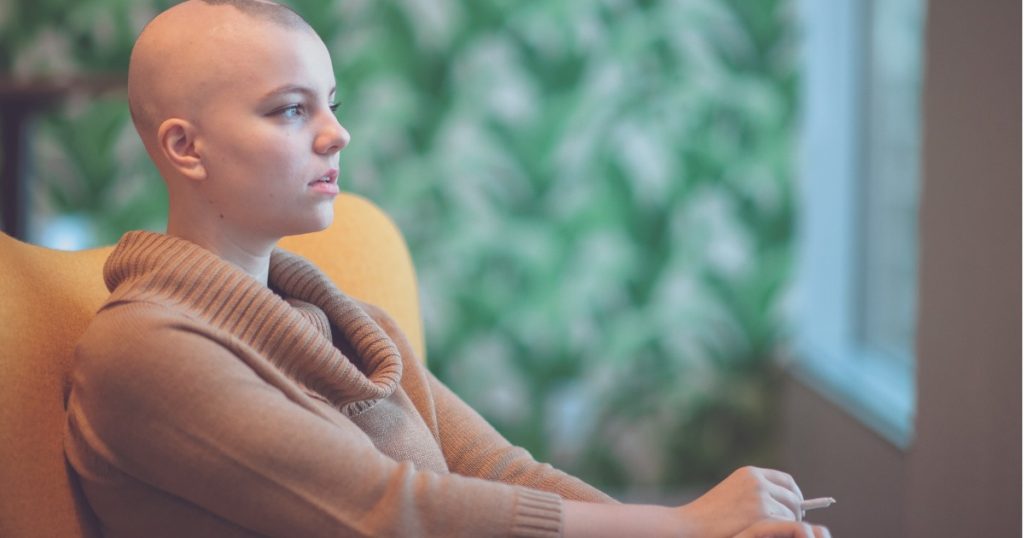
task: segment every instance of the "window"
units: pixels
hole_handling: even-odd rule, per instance
[[[923,0],[801,0],[800,15],[803,26],[803,122],[801,134],[800,221],[796,282],[795,338],[799,376],[899,446],[906,446],[911,436],[914,399],[914,346],[920,126],[919,115],[923,13]]]

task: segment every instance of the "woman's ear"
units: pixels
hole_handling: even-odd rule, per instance
[[[157,138],[157,143],[171,166],[183,176],[196,181],[201,181],[207,179],[207,172],[200,156],[196,148],[196,134],[194,125],[184,119],[172,118],[163,122],[158,129]]]

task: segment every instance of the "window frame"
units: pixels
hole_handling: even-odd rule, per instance
[[[898,447],[906,448],[912,439],[915,401],[914,356],[895,357],[870,348],[858,338],[859,287],[860,225],[862,218],[859,178],[866,171],[864,146],[868,39],[868,3],[857,0],[799,0],[798,13],[803,24],[802,123],[800,131],[798,196],[800,211],[797,241],[794,295],[794,376],[846,411]]]

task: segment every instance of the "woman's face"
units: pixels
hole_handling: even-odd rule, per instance
[[[350,137],[334,115],[335,83],[330,56],[323,42],[313,32],[270,24],[254,24],[225,29],[225,40],[233,49],[210,52],[223,58],[216,76],[210,81],[208,94],[199,96],[199,113],[195,117],[195,150],[202,160],[207,175],[199,187],[216,219],[231,231],[262,239],[276,240],[283,236],[306,233],[326,228],[333,219],[333,199],[338,193],[339,151],[348,144]]]

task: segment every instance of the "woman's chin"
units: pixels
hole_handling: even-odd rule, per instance
[[[333,223],[334,217],[333,206],[327,204],[326,208],[318,208],[318,211],[311,218],[302,220],[304,222],[297,223],[292,232],[286,235],[299,235],[318,232],[327,229]]]

